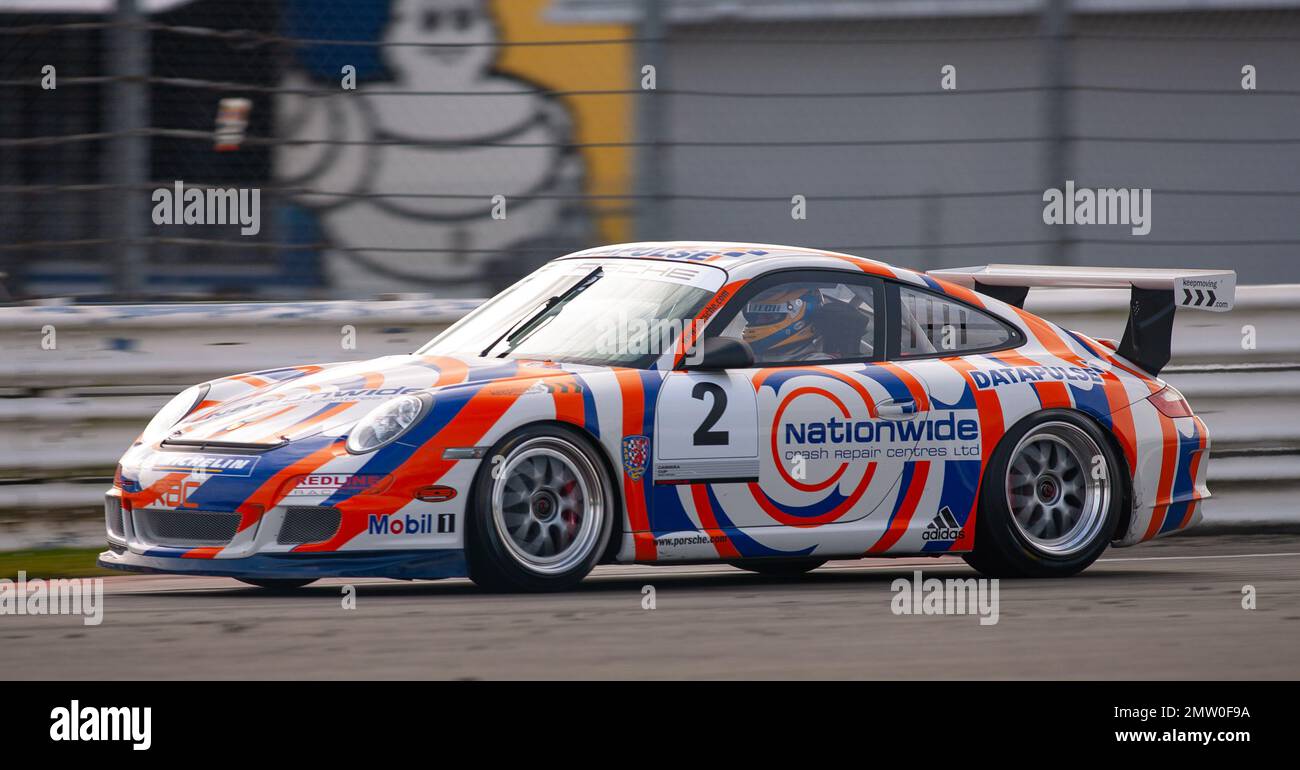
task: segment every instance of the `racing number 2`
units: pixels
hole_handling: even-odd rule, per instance
[[[758,479],[757,403],[755,391],[748,376],[742,373],[719,374],[715,373],[673,372],[667,376],[658,396],[653,447],[655,462],[654,483],[695,483],[700,480],[716,482],[723,480],[749,481]]]
[[[697,382],[692,391],[692,397],[697,400],[703,400],[707,397],[711,397],[711,407],[700,426],[693,432],[693,444],[697,446],[727,446],[730,442],[729,430],[712,430],[725,412],[727,404],[727,395],[725,390],[718,384],[711,382]]]

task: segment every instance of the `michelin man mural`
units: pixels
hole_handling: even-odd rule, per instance
[[[273,163],[277,184],[297,189],[291,200],[311,213],[331,248],[324,257],[328,279],[338,295],[365,296],[378,292],[436,290],[438,294],[484,295],[559,253],[589,245],[591,220],[578,201],[560,197],[583,192],[584,162],[571,146],[572,122],[564,104],[542,93],[539,85],[496,69],[498,27],[486,0],[356,0],[324,20],[308,1],[287,9],[286,24],[298,38],[358,39],[370,27],[382,46],[336,46],[300,51],[281,85],[288,90],[323,90],[325,95],[285,93],[276,98],[276,130],[280,137],[298,142],[277,147]],[[356,90],[342,89],[343,65],[356,67]],[[505,195],[505,219],[493,218],[494,195]],[[469,194],[472,198],[417,197],[428,195]],[[484,146],[494,143],[525,144],[523,148]],[[424,92],[468,92],[472,95],[429,95]]]

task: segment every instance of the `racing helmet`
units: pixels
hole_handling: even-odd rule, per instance
[[[817,334],[811,317],[821,304],[820,293],[815,289],[795,288],[771,293],[762,293],[746,304],[742,311],[746,324],[741,336],[752,348],[759,359],[791,360],[816,352]]]

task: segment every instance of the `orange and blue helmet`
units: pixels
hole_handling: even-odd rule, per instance
[[[816,331],[810,318],[821,303],[820,293],[816,289],[796,288],[773,293],[763,293],[746,304],[743,313],[746,324],[742,336],[759,358],[792,359],[812,351],[816,342]]]

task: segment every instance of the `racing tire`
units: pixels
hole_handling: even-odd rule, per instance
[[[1120,473],[1126,471],[1100,428],[1091,420],[1071,410],[1054,409],[1041,412],[1019,422],[1003,436],[986,467],[980,488],[974,552],[963,555],[968,564],[987,577],[1066,577],[1082,571],[1101,555],[1113,538],[1125,499]]]
[[[618,508],[613,479],[588,439],[576,431],[560,425],[534,425],[513,432],[496,445],[476,475],[467,513],[466,557],[470,580],[486,590],[509,592],[557,591],[575,587],[594,567],[606,552]]]
[[[728,562],[731,566],[744,570],[771,577],[793,577],[802,575],[812,571],[824,565],[828,560],[819,558],[805,558],[801,559],[759,559]]]
[[[310,584],[316,582],[316,579],[270,579],[236,578],[241,582],[270,591],[277,592],[285,592],[297,590]]]

